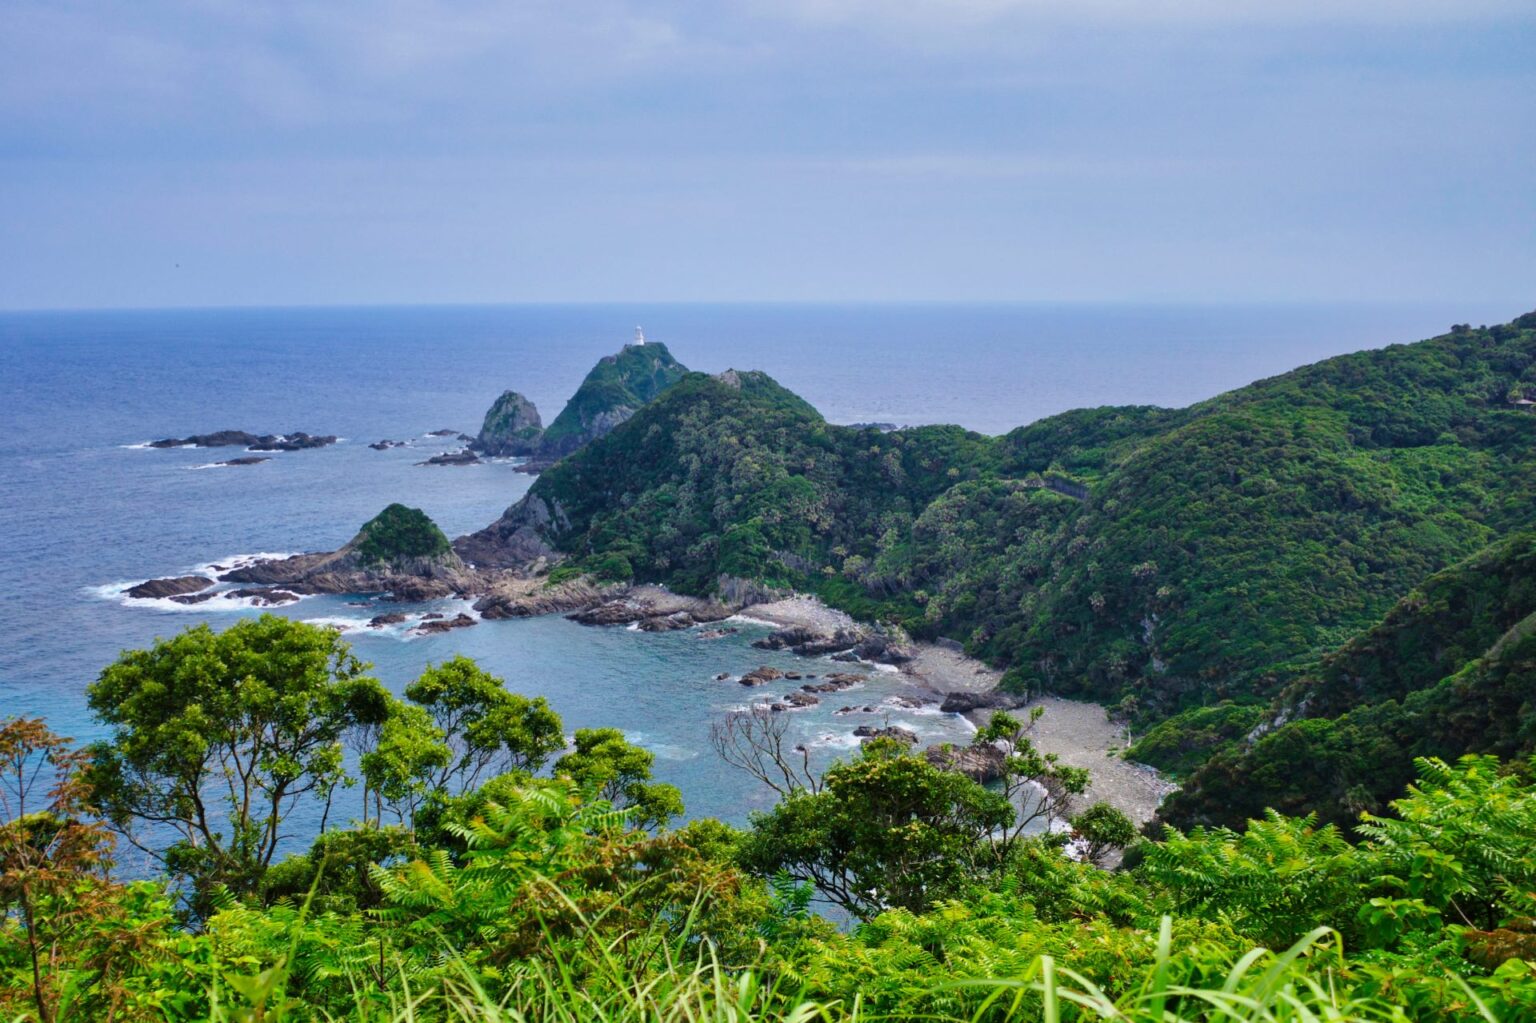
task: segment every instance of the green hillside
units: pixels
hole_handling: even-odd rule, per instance
[[[1536,750],[1536,532],[1522,532],[1429,579],[1400,601],[1382,622],[1286,680],[1282,696],[1261,717],[1266,723],[1252,740],[1233,734],[1163,807],[1163,817],[1177,824],[1238,823],[1270,807],[1289,813],[1315,812],[1323,819],[1347,825],[1363,810],[1378,812],[1412,779],[1414,756],[1453,758],[1472,751],[1516,758]],[[1153,763],[1177,751],[1178,739],[1192,734],[1175,718],[1145,739],[1135,753]]]
[[[530,494],[561,513],[540,527],[549,543],[598,575],[661,581],[695,593],[711,590],[725,574],[813,590],[863,616],[896,620],[919,636],[951,636],[1007,670],[1006,684],[1114,702],[1143,727],[1179,715],[1198,735],[1161,735],[1171,766],[1189,769],[1211,748],[1244,734],[1302,669],[1374,625],[1423,580],[1536,520],[1536,410],[1513,399],[1536,384],[1536,313],[1506,325],[1454,331],[1428,341],[1335,357],[1180,410],[1134,407],[1077,410],[990,439],[950,426],[881,432],[836,426],[762,374],[690,375],[617,429],[542,476]],[[1480,634],[1461,641],[1481,653],[1492,640]]]
[[[421,510],[393,503],[364,525],[349,546],[363,565],[396,566],[418,559],[451,557],[452,551],[448,539],[438,526]]]
[[[540,458],[560,458],[610,430],[680,379],[688,370],[674,359],[664,344],[652,342],[642,345],[627,345],[616,355],[604,357],[587,375],[571,399],[544,432],[538,452]]]

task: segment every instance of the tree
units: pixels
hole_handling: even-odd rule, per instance
[[[723,761],[746,772],[771,788],[782,797],[803,789],[814,794],[820,790],[821,780],[809,767],[809,750],[803,744],[787,749],[790,733],[790,715],[775,713],[760,705],[747,710],[731,712],[710,727],[710,743]]]
[[[1194,828],[1186,835],[1167,827],[1162,841],[1149,844],[1138,874],[1167,893],[1178,914],[1227,919],[1238,932],[1274,948],[1287,946],[1323,922],[1342,930],[1350,928],[1361,901],[1363,863],[1333,825],[1318,826],[1315,816],[1289,818],[1270,810],[1263,820],[1251,820],[1243,833],[1224,828]]]
[[[794,790],[770,812],[755,815],[741,850],[742,863],[766,878],[783,873],[814,885],[821,896],[865,921],[890,906],[920,910],[937,900],[955,895],[998,860],[991,836],[1014,821],[1014,812],[1003,794],[991,792],[961,774],[937,768],[893,740],[877,739],[864,746],[858,758],[827,771],[821,791]]]
[[[373,799],[373,824],[381,824],[384,806],[388,806],[401,824],[413,827],[417,810],[432,791],[432,781],[450,766],[453,756],[442,731],[436,726],[427,710],[414,704],[390,700],[387,716],[377,729],[372,746],[360,756],[359,765],[364,782],[363,823],[368,824],[369,796]]]
[[[531,699],[508,691],[502,680],[482,670],[472,659],[460,656],[438,666],[430,667],[404,691],[407,699],[425,709],[433,726],[448,744],[450,755],[446,761],[426,775],[431,788],[455,796],[475,788],[486,771],[496,774],[512,771],[533,773],[565,745],[561,720],[541,696]]]
[[[613,728],[579,729],[575,735],[574,748],[556,761],[553,768],[555,774],[569,776],[585,790],[595,791],[597,797],[618,808],[631,810],[630,823],[642,828],[662,827],[671,818],[681,815],[684,809],[681,793],[675,785],[650,782],[654,754],[626,741],[621,730]]]
[[[1042,754],[1026,734],[1044,714],[1044,707],[1035,707],[1031,712],[1027,726],[1005,712],[994,713],[987,726],[979,731],[973,742],[1000,744],[1004,751],[1001,776],[1002,794],[1014,811],[1013,819],[1000,830],[993,847],[999,860],[1006,860],[1032,825],[1039,821],[1046,827],[1067,817],[1073,797],[1086,791],[1090,774],[1084,769],[1063,765],[1055,754]]]
[[[1081,813],[1071,818],[1072,830],[1087,843],[1085,855],[1088,862],[1102,866],[1106,856],[1111,850],[1122,850],[1134,843],[1140,837],[1135,824],[1122,812],[1105,802],[1097,802]]]
[[[1358,828],[1374,854],[1380,878],[1395,893],[1444,911],[1449,918],[1474,928],[1490,931],[1512,916],[1536,917],[1536,787],[1506,770],[1496,756],[1466,755],[1453,766],[1437,758],[1416,758],[1419,779],[1402,798],[1390,803],[1396,818],[1364,814]],[[1526,770],[1536,770],[1536,757],[1526,763]]]
[[[147,650],[127,651],[90,686],[87,700],[99,719],[111,727],[111,737],[92,746],[89,779],[96,803],[115,827],[164,863],[171,876],[192,883],[192,911],[205,912],[216,884],[240,893],[253,890],[275,854],[284,818],[303,798],[326,798],[344,781],[342,737],[384,705],[382,689],[334,631],[270,615],[242,621],[220,634],[201,624]],[[151,845],[167,835],[175,837],[164,849]],[[151,834],[141,835],[134,826],[148,824]]]
[[[88,789],[78,777],[83,757],[39,720],[18,718],[0,723],[0,916],[15,918],[19,924],[30,969],[32,999],[41,1023],[52,1023],[59,996],[58,943],[87,916],[99,915],[103,905],[90,897],[92,886],[81,884],[88,879],[104,880],[110,860],[110,837],[99,825],[83,819],[88,809]]]

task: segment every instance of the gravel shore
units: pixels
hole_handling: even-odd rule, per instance
[[[1110,720],[1102,705],[1046,695],[1011,713],[1023,719],[1035,706],[1045,707],[1045,713],[1028,734],[1039,750],[1057,755],[1065,764],[1090,770],[1091,786],[1080,800],[1081,807],[1100,800],[1117,807],[1139,825],[1152,818],[1163,797],[1177,788],[1152,769],[1120,759],[1129,739],[1125,728]],[[901,667],[901,672],[918,688],[940,695],[956,692],[984,692],[995,689],[1003,673],[946,644],[916,643],[914,659]],[[842,628],[856,628],[860,625],[843,612],[827,607],[814,597],[798,596],[748,607],[739,612],[743,617],[772,623],[781,627],[802,626],[830,633]],[[983,721],[989,711],[975,712]]]

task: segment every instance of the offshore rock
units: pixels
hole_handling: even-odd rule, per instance
[[[425,621],[414,629],[416,633],[424,635],[444,633],[455,629],[473,626],[477,624],[477,620],[467,614],[461,613],[451,619],[442,619],[431,621]]]
[[[536,452],[543,433],[542,421],[535,405],[520,393],[508,390],[498,397],[487,412],[479,433],[470,443],[471,449],[489,456],[529,456]]]
[[[738,682],[742,685],[751,687],[760,686],[779,679],[783,677],[783,673],[777,669],[767,666],[762,666],[743,675]]]
[[[940,708],[941,712],[964,714],[975,710],[996,709],[1013,709],[1026,702],[1024,698],[997,690],[984,692],[955,692],[947,694]]]
[[[298,601],[300,597],[296,594],[285,590],[272,588],[242,588],[229,591],[223,595],[233,598],[248,599],[256,606],[278,606]]]
[[[160,599],[194,593],[204,590],[214,585],[214,580],[203,576],[191,575],[179,577],[154,579],[135,585],[126,591],[127,597],[139,599]]]
[[[436,455],[416,464],[423,466],[462,466],[479,464],[479,458],[474,452],[466,448],[456,452],[447,452]]]
[[[867,741],[879,738],[887,738],[894,739],[908,745],[916,745],[919,739],[916,733],[899,725],[880,727],[869,725],[862,725],[854,729],[853,735]]]
[[[336,443],[338,438],[333,435],[312,435],[300,430],[290,434],[274,434],[256,435],[245,431],[225,430],[207,434],[193,435],[183,438],[167,438],[151,442],[149,446],[153,448],[242,446],[254,451],[295,451],[303,449],[321,447]]]

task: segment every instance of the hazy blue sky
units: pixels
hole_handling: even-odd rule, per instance
[[[556,0],[200,0],[0,0],[0,307],[576,300],[914,299],[1129,300],[1369,299],[1536,300],[1536,0]]]

